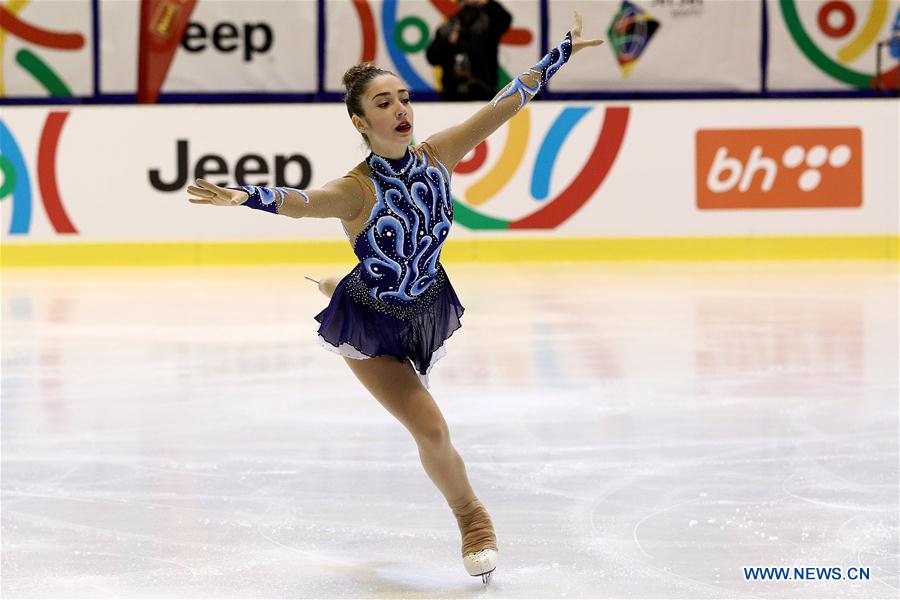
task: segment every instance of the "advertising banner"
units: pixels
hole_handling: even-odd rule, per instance
[[[895,100],[841,100],[837,101],[769,101],[582,103],[541,102],[529,105],[460,162],[453,173],[454,238],[488,236],[512,238],[817,235],[898,235],[898,113]],[[199,176],[221,185],[255,185],[315,188],[343,175],[369,154],[341,104],[310,106],[242,106],[16,107],[5,108],[0,123],[2,240],[5,245],[34,243],[292,240],[341,240],[346,237],[337,219],[294,219],[245,208],[189,204],[185,187]],[[475,103],[417,105],[414,114],[415,140],[463,121],[478,107]]]
[[[757,0],[704,1],[700,0],[603,0],[592,2],[573,0],[555,0],[549,3],[549,44],[556,45],[572,27],[576,9],[583,15],[583,37],[605,39],[603,46],[582,51],[548,84],[551,91],[760,91],[761,3]]]
[[[892,36],[900,36],[900,0],[767,0],[769,19],[769,55],[767,85],[769,90],[837,90],[870,89],[879,85],[876,74],[879,51],[881,55],[881,86],[898,90],[898,67],[900,59],[900,40],[879,47],[879,42],[888,40]]]
[[[161,88],[162,93],[241,93],[245,92],[276,93],[315,93],[317,86],[317,2],[313,0],[255,0],[251,2],[228,0],[197,0]],[[108,94],[134,94],[137,90],[141,3],[137,0],[107,0],[100,3],[100,92]]]
[[[9,0],[0,4],[0,98],[30,97],[83,97],[93,95],[93,55],[92,42],[94,34],[92,19],[93,13],[91,0]]]

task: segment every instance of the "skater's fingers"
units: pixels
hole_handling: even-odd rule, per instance
[[[207,198],[213,197],[215,194],[213,191],[189,185],[187,188],[188,192],[196,196]]]
[[[195,181],[198,187],[204,188],[204,189],[215,192],[222,189],[218,186],[210,182],[203,179],[197,178]]]
[[[190,197],[188,198],[189,202],[197,204],[212,204],[211,200],[200,198],[196,198]]]
[[[582,30],[582,19],[581,15],[579,11],[575,11],[575,23],[572,29],[572,33],[573,37],[580,37]]]
[[[578,39],[577,41],[573,40],[572,49],[572,53],[578,52],[583,49],[590,47],[598,46],[604,43],[604,40],[600,39]]]

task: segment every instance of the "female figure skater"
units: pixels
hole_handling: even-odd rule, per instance
[[[413,130],[413,113],[408,86],[394,74],[365,63],[352,67],[344,74],[345,101],[351,121],[371,149],[369,156],[341,178],[309,190],[247,186],[222,188],[200,178],[187,188],[190,203],[220,205],[240,205],[292,217],[339,218],[360,262],[344,278],[324,278],[316,283],[331,301],[316,317],[319,343],[342,355],[357,378],[378,401],[408,429],[416,441],[424,470],[446,498],[461,531],[463,563],[469,575],[480,576],[486,585],[497,564],[498,550],[492,520],[470,485],[463,461],[451,443],[447,423],[428,389],[428,375],[435,362],[445,353],[444,342],[459,326],[464,310],[439,260],[441,247],[447,238],[453,217],[449,177],[459,161],[524,106],[573,54],[586,47],[599,45],[603,41],[581,39],[581,15],[575,12],[575,24],[562,42],[530,69],[515,79],[465,122],[438,132],[416,146],[410,146]]]

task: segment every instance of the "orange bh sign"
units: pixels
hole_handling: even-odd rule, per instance
[[[696,183],[697,205],[699,209],[781,208],[858,207],[862,205],[862,134],[859,128],[793,129],[778,129],[698,130],[696,134]]]

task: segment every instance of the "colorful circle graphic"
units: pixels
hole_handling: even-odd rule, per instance
[[[838,51],[836,60],[830,57],[815,44],[804,27],[797,9],[796,0],[780,0],[780,6],[788,29],[795,42],[808,59],[824,72],[833,78],[858,88],[876,87],[875,75],[855,70],[846,66],[861,56],[875,41],[887,18],[888,6],[887,0],[871,0],[867,17],[860,30],[849,42]],[[818,23],[823,32],[830,37],[842,37],[851,31],[855,23],[855,15],[851,7],[842,1],[828,1],[818,13]],[[829,14],[834,11],[841,11],[844,16],[844,23],[839,27],[835,27],[828,21]],[[884,80],[893,80],[898,76],[899,66],[881,75]]]
[[[630,112],[628,107],[606,108],[603,124],[585,164],[573,181],[558,195],[536,211],[514,220],[507,220],[491,216],[473,207],[473,190],[479,201],[483,202],[504,188],[518,169],[528,136],[528,125],[514,124],[518,120],[527,121],[528,115],[524,110],[510,122],[506,146],[496,164],[485,176],[466,191],[467,204],[454,197],[455,220],[470,229],[552,229],[564,222],[583,206],[603,182],[611,168],[623,142]],[[563,110],[552,126],[542,143],[532,170],[532,193],[536,200],[543,202],[548,193],[550,174],[563,142],[580,119],[590,112],[591,108],[571,107]],[[483,182],[490,182],[490,188],[479,190],[478,185]],[[458,165],[455,172],[461,172]]]

